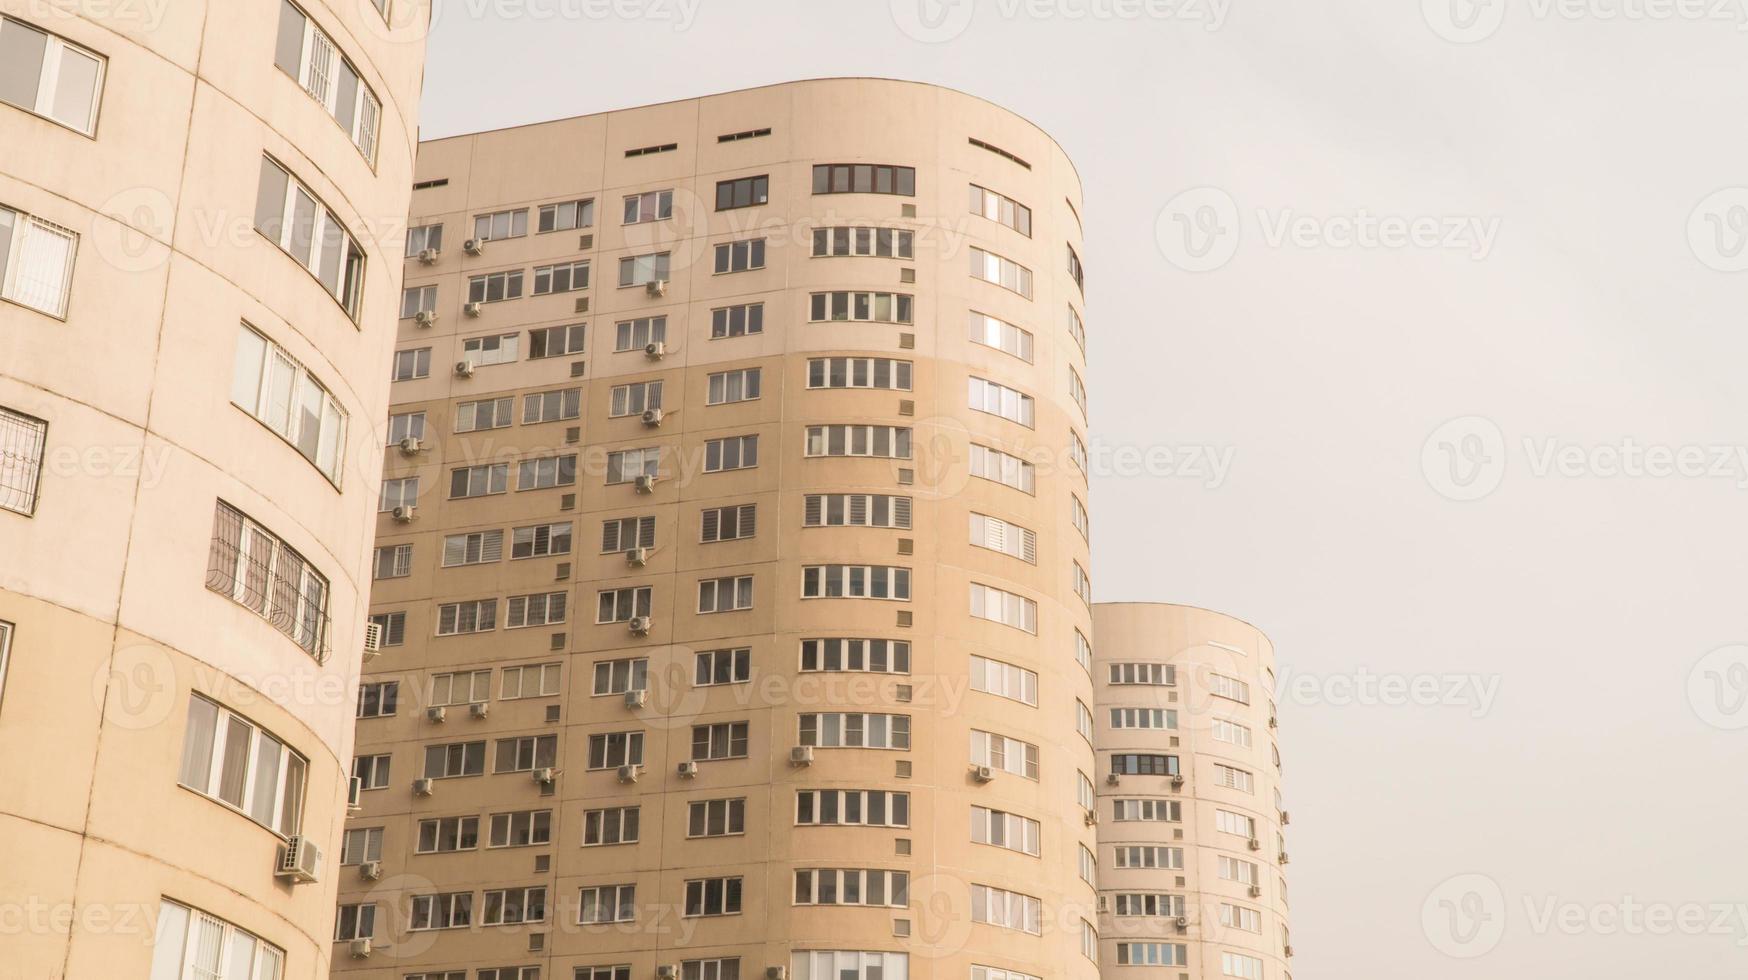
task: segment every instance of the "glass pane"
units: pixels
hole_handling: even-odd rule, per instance
[[[289,0],[282,0],[275,51],[275,65],[295,79],[299,74],[306,18]]]
[[[262,360],[266,350],[265,340],[253,331],[245,327],[239,330],[233,373],[232,402],[253,414],[257,411],[261,378]]]
[[[50,116],[82,132],[90,132],[99,72],[99,61],[81,52],[63,48],[53,102],[49,109]]]
[[[188,924],[189,909],[171,902],[162,901],[156,928],[152,968],[148,980],[181,980],[184,948]]]
[[[289,178],[288,173],[268,159],[263,158],[260,171],[255,219],[255,225],[265,236],[277,243],[283,243],[283,214]]]
[[[301,804],[304,788],[306,764],[303,759],[295,755],[288,755],[278,830],[285,834],[295,833],[300,829],[301,819]]]
[[[304,374],[299,377],[297,388],[296,434],[296,447],[309,459],[314,462],[320,440],[324,393],[309,375]]]
[[[249,812],[251,817],[262,824],[272,826],[279,782],[279,773],[283,747],[276,739],[263,735],[258,743]]]
[[[200,698],[191,698],[189,708],[179,780],[183,784],[205,793],[210,782],[211,758],[217,722],[217,707],[210,702]]]
[[[288,246],[292,255],[307,266],[310,261],[314,244],[316,218],[318,209],[314,200],[300,188],[293,188],[292,221]]]
[[[238,718],[232,717],[228,721],[228,728],[221,769],[218,795],[222,799],[236,807],[242,808],[251,739],[253,732],[252,727]]]
[[[6,20],[0,27],[0,100],[34,112],[36,108],[38,89],[46,50],[47,36],[14,20]]]

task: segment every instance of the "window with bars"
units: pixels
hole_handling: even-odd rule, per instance
[[[410,576],[413,546],[409,543],[376,547],[374,554],[373,578],[377,580]]]
[[[216,504],[213,537],[209,555],[207,588],[254,611],[321,663],[328,655],[327,637],[329,586],[327,578],[315,570],[304,557],[266,529],[223,501]]]
[[[519,628],[563,624],[566,620],[567,592],[557,592],[512,596],[507,599],[506,628]]]
[[[506,427],[513,423],[512,412],[513,399],[509,395],[505,397],[458,403],[455,418],[455,432],[460,433]]]
[[[609,407],[609,417],[626,417],[640,414],[649,409],[658,409],[662,408],[663,383],[660,379],[613,386],[610,390]]]
[[[336,42],[298,8],[287,0],[282,0],[275,49],[275,64],[301,86],[341,128],[366,161],[374,161],[381,119],[381,103],[350,61],[338,53]]]
[[[27,516],[33,515],[39,498],[40,477],[46,445],[47,422],[0,406],[0,507]]]
[[[161,899],[150,976],[153,980],[188,977],[197,980],[282,980],[285,960],[284,951],[229,922],[168,899]]]

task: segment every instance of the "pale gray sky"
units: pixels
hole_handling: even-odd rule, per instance
[[[1740,372],[1748,357],[1742,298],[1748,264],[1748,16],[1739,0],[1459,0],[1322,2],[1083,0],[446,0],[432,37],[422,125],[427,138],[820,75],[883,75],[946,84],[1009,106],[1054,134],[1084,178],[1094,442],[1106,447],[1169,447],[1180,465],[1197,446],[1231,463],[1225,474],[1103,474],[1093,484],[1095,583],[1103,600],[1174,600],[1231,612],[1267,630],[1279,652],[1296,977],[1736,978],[1748,962],[1748,865],[1739,831],[1748,798],[1748,650],[1747,618],[1748,437]],[[1429,704],[1359,687],[1376,677],[1437,685]]]

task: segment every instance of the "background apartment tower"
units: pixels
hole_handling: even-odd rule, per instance
[[[1274,653],[1270,640],[1254,627],[1235,618],[1193,607],[1156,603],[1099,603],[1095,608],[1099,814],[1100,963],[1107,975],[1213,978],[1288,978],[1291,952],[1284,867],[1289,857],[1282,829],[1288,820],[1280,789],[1280,756],[1276,739]]]
[[[366,789],[349,831],[334,968],[362,977],[542,978],[727,980],[787,974],[796,979],[1095,977],[1092,704],[1079,182],[1059,146],[1020,116],[955,91],[893,80],[837,79],[793,83],[425,143],[420,148],[372,606],[385,646],[366,671],[356,767]]]
[[[386,14],[369,2],[242,0],[90,5],[0,0],[0,770],[0,900],[7,912],[0,977],[300,978],[325,975],[353,726],[350,692],[365,628],[371,529],[401,273],[398,220],[409,200],[422,55],[423,0],[396,0]],[[292,840],[295,864],[281,877],[277,862]]]

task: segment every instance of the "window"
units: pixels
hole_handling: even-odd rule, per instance
[[[495,750],[494,773],[525,772],[556,765],[557,735],[540,735],[497,740]]]
[[[522,421],[524,425],[555,421],[577,419],[580,414],[580,387],[528,394],[524,396]]]
[[[481,703],[489,700],[491,673],[489,669],[438,673],[432,675],[429,702],[430,706],[440,706]]]
[[[1032,397],[1019,391],[985,379],[972,377],[968,379],[968,403],[970,408],[976,411],[992,414],[1028,427],[1033,427],[1035,420],[1035,403]]]
[[[508,463],[498,463],[456,468],[451,471],[450,492],[450,499],[461,499],[503,493],[507,492]]]
[[[528,359],[537,359],[584,353],[587,329],[585,324],[530,329]]]
[[[1225,976],[1241,978],[1245,980],[1261,980],[1263,973],[1262,961],[1258,958],[1224,950],[1221,954],[1222,972]]]
[[[402,506],[415,506],[419,492],[419,477],[407,477],[404,478],[384,480],[379,495],[379,512],[390,512]]]
[[[1068,370],[1069,390],[1070,395],[1082,412],[1084,418],[1087,413],[1087,392],[1083,381],[1078,373],[1071,366]]]
[[[761,269],[765,266],[765,238],[752,239],[718,244],[714,250],[714,274],[723,274]]]
[[[595,662],[592,693],[596,696],[621,694],[633,690],[648,690],[648,659],[640,657]]]
[[[692,761],[713,761],[747,757],[749,732],[749,722],[733,722],[692,726]]]
[[[468,294],[468,303],[490,303],[517,299],[522,296],[524,287],[524,272],[520,269],[514,269],[469,277]]]
[[[571,262],[534,267],[533,295],[542,295],[581,290],[589,287],[590,260],[580,260]]]
[[[374,549],[373,578],[377,580],[409,576],[410,572],[413,547],[410,543],[378,547]]]
[[[974,883],[971,887],[971,918],[973,923],[981,923],[1036,935],[1042,935],[1042,902],[1037,898]]]
[[[1010,161],[1028,170],[1032,168],[1030,163],[1012,153],[985,141],[972,137],[967,140],[969,144],[985,150]],[[1072,210],[1072,203],[1069,204]]]
[[[1221,925],[1256,934],[1261,934],[1261,916],[1257,910],[1221,903],[1219,912]]]
[[[389,785],[391,756],[386,754],[353,757],[352,777],[360,779],[362,788],[366,790],[376,790],[385,788]]]
[[[1126,869],[1146,869],[1181,870],[1184,866],[1184,850],[1180,847],[1155,846],[1150,845],[1125,845],[1114,847],[1115,867]]]
[[[38,497],[41,466],[46,445],[47,422],[0,406],[0,507],[27,516],[33,514]]]
[[[751,538],[756,534],[756,504],[744,504],[740,505],[705,509],[701,513],[701,530],[700,539],[703,544]]]
[[[726,210],[764,204],[768,202],[768,175],[754,176],[721,181],[716,183],[716,211]]]
[[[1214,765],[1215,783],[1220,786],[1237,790],[1246,793],[1253,793],[1253,778],[1251,773],[1240,769],[1216,763]]]
[[[472,235],[476,240],[485,241],[522,237],[527,235],[528,209],[514,209],[485,214],[475,215]]]
[[[971,808],[971,839],[974,843],[985,844],[1021,852],[1036,857],[1040,855],[1040,822],[1019,815],[974,805]]]
[[[640,839],[640,807],[628,806],[585,810],[584,815],[584,827],[583,846],[608,846],[635,843]]]
[[[1036,707],[1038,703],[1038,676],[1035,672],[1010,664],[976,655],[970,655],[970,683],[971,689],[1011,699]]]
[[[1090,642],[1078,628],[1074,629],[1075,638],[1075,661],[1091,676],[1093,656]]]
[[[807,427],[805,453],[808,457],[841,456],[856,456],[882,458],[910,459],[912,451],[912,430],[907,427],[876,425],[817,425]]]
[[[636,548],[655,548],[656,517],[646,516],[609,519],[602,523],[602,553],[622,552]]]
[[[912,389],[913,364],[909,361],[872,357],[811,358],[808,363],[808,388],[865,388],[908,391]]]
[[[985,766],[1035,780],[1039,778],[1039,750],[1036,745],[998,734],[976,730],[970,732],[970,760],[972,765]]]
[[[239,328],[231,394],[232,402],[268,427],[295,448],[335,485],[339,485],[348,418],[338,400],[288,353],[245,324]]]
[[[579,896],[579,924],[591,924],[634,921],[636,916],[635,893],[635,884],[582,887]]]
[[[758,436],[754,434],[707,440],[705,444],[705,459],[704,472],[708,473],[755,467],[757,463]]]
[[[631,980],[631,967],[627,965],[611,966],[577,967],[574,970],[573,980]]]
[[[809,638],[801,641],[800,668],[803,672],[860,672],[905,674],[910,672],[910,641],[904,641],[870,638]]]
[[[485,531],[448,535],[444,539],[442,566],[449,567],[496,562],[502,558],[503,531],[499,529]]]
[[[1080,920],[1081,951],[1084,956],[1096,962],[1098,958],[1098,937],[1096,929],[1090,921],[1084,919]],[[1082,853],[1086,851],[1083,846]]]
[[[624,765],[641,765],[643,760],[644,732],[638,731],[597,734],[589,736],[589,753],[588,768],[592,770],[611,769]]]
[[[512,559],[519,559],[569,554],[571,549],[571,523],[559,523],[512,528]]]
[[[914,257],[914,234],[910,230],[865,226],[815,227],[812,236],[812,256],[817,257],[852,256],[901,258],[909,259]]]
[[[1112,708],[1110,712],[1110,724],[1113,729],[1171,730],[1177,729],[1177,714],[1175,710],[1154,708]]]
[[[623,224],[641,223],[669,218],[672,214],[673,192],[669,189],[624,196]]]
[[[501,673],[500,698],[507,700],[552,696],[560,693],[561,663],[545,663],[541,664],[505,667]]]
[[[424,778],[455,778],[484,775],[486,741],[479,740],[470,742],[462,742],[425,746]]]
[[[438,223],[408,227],[405,250],[404,254],[406,258],[416,258],[425,248],[440,252],[443,242],[443,225]]]
[[[711,338],[718,339],[762,333],[763,303],[750,303],[712,309]]]
[[[471,891],[412,896],[411,917],[408,928],[412,930],[427,930],[469,927],[472,923],[473,896]]]
[[[1027,598],[973,582],[970,587],[970,614],[974,617],[999,623],[1034,634],[1038,632],[1036,602]]]
[[[593,226],[594,220],[594,202],[591,198],[583,200],[544,205],[538,209],[537,230],[540,233],[571,230]]]
[[[804,501],[804,527],[859,526],[902,529],[911,528],[912,499],[907,497],[878,494],[808,494]]]
[[[517,358],[519,335],[515,333],[467,338],[463,342],[463,353],[466,359],[477,366],[485,366],[515,362]]]
[[[1249,749],[1252,745],[1252,732],[1248,727],[1227,719],[1209,718],[1211,737],[1216,741],[1230,744]]]
[[[970,273],[974,277],[1010,290],[1028,299],[1032,298],[1033,284],[1031,270],[1011,260],[973,246],[969,248],[970,258]]]
[[[825,747],[872,748],[906,750],[910,748],[910,716],[891,714],[829,712],[825,713],[804,713],[799,716],[799,745]]]
[[[721,958],[686,960],[681,961],[680,980],[739,980],[739,957],[733,958]]]
[[[340,862],[342,866],[353,866],[372,861],[380,861],[382,853],[383,828],[355,828],[346,830],[343,835]]]
[[[1259,881],[1257,874],[1257,866],[1253,863],[1226,856],[1219,856],[1217,862],[1217,869],[1219,878],[1236,882],[1246,885],[1256,885]]]
[[[670,277],[670,252],[662,252],[622,257],[619,261],[619,270],[618,283],[620,287],[629,287],[643,285],[653,281],[667,281]]]
[[[364,683],[360,685],[356,717],[360,719],[388,717],[396,715],[398,696],[398,681]]]
[[[646,617],[651,614],[652,598],[652,586],[641,586],[599,591],[597,624],[624,622],[635,616]]]
[[[479,828],[480,818],[476,816],[459,816],[420,820],[418,828],[418,839],[415,853],[445,853],[477,849],[479,842]]]
[[[335,216],[314,194],[271,158],[264,156],[261,163],[254,227],[305,267],[340,303],[350,318],[357,320],[363,291],[365,256],[360,246]]]
[[[1067,257],[1067,269],[1071,277],[1076,283],[1084,294],[1084,270],[1079,257],[1072,245],[1066,245]]]
[[[980,965],[972,965],[971,980],[1041,980],[1041,978],[1021,972]]]
[[[913,314],[913,297],[909,294],[859,291],[812,292],[810,299],[810,319],[815,322],[836,321],[855,321],[911,324]]]
[[[1216,808],[1216,829],[1220,832],[1235,835],[1247,840],[1257,839],[1255,818],[1250,816],[1223,809]]]
[[[750,681],[750,648],[737,648],[700,651],[695,654],[695,667],[694,682],[696,686],[711,686],[742,683]]]
[[[181,785],[232,808],[282,837],[300,832],[307,761],[287,744],[244,718],[196,694],[190,698],[178,781]]]
[[[802,598],[851,598],[888,599],[908,602],[910,598],[910,569],[895,566],[831,565],[809,565],[803,567]]]
[[[1183,944],[1156,942],[1118,942],[1116,946],[1116,963],[1120,966],[1175,966],[1182,967],[1187,965],[1187,946]]]
[[[209,556],[207,588],[256,612],[319,661],[325,660],[329,582],[296,551],[236,509],[221,501],[216,504],[213,538]]]
[[[970,516],[970,543],[974,546],[999,552],[1032,564],[1036,564],[1036,534],[1031,530],[1001,519],[973,512]]]
[[[1086,345],[1086,336],[1084,324],[1080,316],[1073,306],[1069,304],[1067,308],[1067,328],[1071,336],[1084,353]]]
[[[760,398],[761,378],[761,368],[748,368],[708,374],[707,383],[707,405],[715,405],[752,400]]]
[[[497,600],[493,599],[478,600],[439,604],[437,634],[440,636],[487,632],[496,629]]]
[[[970,212],[1006,226],[1030,238],[1032,213],[1028,207],[998,193],[971,183],[970,188]]]
[[[388,435],[388,445],[394,446],[406,438],[424,440],[426,432],[426,413],[422,411],[391,414]]]
[[[456,971],[437,971],[425,973],[416,973],[406,974],[404,980],[467,980],[467,971],[463,970]],[[532,980],[538,980],[537,976]]]
[[[1113,820],[1120,822],[1181,822],[1181,802],[1174,800],[1152,799],[1113,799]]]
[[[524,461],[519,462],[517,490],[547,489],[562,486],[573,486],[576,481],[576,455],[572,454]]]
[[[615,352],[621,352],[645,349],[649,343],[665,342],[666,316],[654,316],[621,321],[616,324]]]
[[[201,980],[282,980],[285,952],[226,921],[164,898],[160,904],[150,977],[155,980],[189,977]],[[15,22],[7,20],[4,28],[9,32]]]
[[[1209,694],[1244,704],[1250,704],[1250,690],[1248,684],[1228,676],[1210,672],[1208,676]]]
[[[0,63],[6,67],[0,74],[0,101],[42,116],[88,136],[93,135],[106,67],[106,58],[11,17],[0,17]]]
[[[1085,570],[1078,562],[1071,562],[1073,573],[1073,587],[1076,595],[1090,606],[1093,601],[1090,579]]]
[[[872,952],[837,950],[812,950],[792,952],[790,975],[794,980],[908,980],[908,954],[901,952]]]
[[[540,980],[540,967],[536,965],[518,967],[479,968],[476,972],[476,980]]]
[[[1095,735],[1094,728],[1095,728],[1093,716],[1090,709],[1081,701],[1077,697],[1076,702],[1076,722],[1077,732],[1090,743],[1094,741]]]
[[[496,812],[489,817],[488,848],[529,846],[549,844],[551,840],[551,810]]]
[[[1091,779],[1083,772],[1077,771],[1076,789],[1077,795],[1077,802],[1082,809],[1090,811],[1094,809],[1096,803],[1094,790]]]
[[[797,869],[795,873],[794,900],[795,905],[838,905],[904,908],[908,906],[908,872],[873,869]]]
[[[648,476],[653,478],[659,475],[660,447],[647,447],[645,448],[610,452],[607,457],[606,484],[611,485],[630,482],[639,476]]]
[[[512,596],[508,598],[506,628],[519,628],[563,624],[566,620],[566,601],[569,593],[559,591],[546,593]]]
[[[76,233],[40,219],[0,206],[0,297],[58,318],[65,316],[78,237]],[[0,25],[9,35],[18,31],[16,21],[0,19]]]
[[[753,605],[753,576],[746,575],[699,580],[698,586],[698,614],[707,614],[751,609]]]
[[[969,315],[969,337],[972,342],[999,350],[1031,363],[1033,359],[1034,337],[1029,331],[991,316],[973,311]]]
[[[999,450],[972,443],[969,453],[968,469],[971,476],[1000,483],[1028,494],[1035,493],[1035,468],[1033,464]]]
[[[659,380],[616,385],[610,389],[610,417],[624,417],[642,414],[646,409],[658,409],[662,407],[663,382]]]
[[[1172,664],[1152,663],[1113,663],[1108,665],[1110,682],[1114,685],[1137,685],[1170,686],[1175,684],[1175,668]]]
[[[429,376],[431,348],[420,348],[411,350],[397,351],[394,356],[391,381],[405,381],[425,378]]]
[[[1119,775],[1143,775],[1174,776],[1179,773],[1179,758],[1174,755],[1139,753],[1113,753],[1110,757],[1110,772]]]
[[[414,318],[421,313],[430,313],[435,311],[438,298],[437,285],[424,285],[403,287],[400,315],[402,319]]]
[[[875,193],[915,196],[915,171],[913,167],[861,164],[822,164],[813,166],[813,194],[852,193]]]
[[[685,885],[685,901],[683,917],[692,917],[740,914],[742,901],[742,877],[736,876],[686,880]]]
[[[282,1],[275,52],[275,64],[304,88],[338,124],[366,161],[374,161],[381,115],[381,104],[350,61],[338,54],[335,42],[291,3]]]
[[[802,826],[866,826],[904,828],[910,826],[909,815],[910,800],[908,793],[879,790],[861,790],[803,789],[796,792],[796,824]]]
[[[688,805],[688,837],[696,838],[738,835],[745,833],[745,798],[691,801]]]

